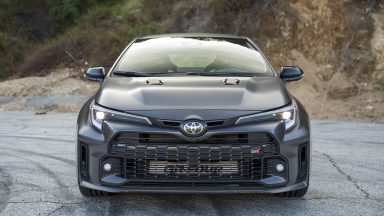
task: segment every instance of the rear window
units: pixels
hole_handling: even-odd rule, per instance
[[[215,38],[183,38],[165,37],[163,38],[156,38],[137,41],[130,46],[118,63],[114,70],[115,71],[146,72],[144,73],[159,72],[244,72],[248,72],[267,76],[274,75],[261,53],[252,46],[247,40],[241,39]]]

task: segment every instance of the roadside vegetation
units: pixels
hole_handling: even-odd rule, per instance
[[[23,77],[38,76],[45,76],[52,73],[62,73],[71,70],[70,77],[82,80],[82,74],[87,67],[96,66],[110,67],[117,56],[133,38],[149,34],[183,32],[201,32],[224,33],[248,36],[255,41],[272,61],[277,70],[284,65],[297,65],[303,68],[306,74],[302,82],[288,85],[291,92],[305,104],[310,112],[318,116],[341,116],[347,118],[362,117],[375,118],[383,115],[384,105],[384,2],[376,0],[346,0],[342,1],[320,0],[313,1],[303,0],[281,1],[273,0],[96,0],[0,0],[0,81]],[[0,96],[8,96],[8,85],[4,83],[4,93],[0,92]]]
[[[79,32],[72,30],[75,26],[87,21],[83,18],[99,8],[108,8],[112,5],[118,4],[119,0],[20,0],[0,0],[0,66],[0,79],[6,78],[16,73],[16,76],[26,76],[31,75],[44,69],[50,69],[57,66],[57,60],[61,57],[59,53],[60,51],[70,55],[67,46],[76,46],[77,40],[70,36],[69,31],[75,34]]]
[[[278,67],[289,58],[291,49],[299,50],[319,64],[332,66],[332,71],[345,71],[360,80],[369,79],[375,69],[376,57],[369,44],[375,30],[374,21],[371,15],[380,9],[379,1],[370,0],[366,1],[353,0],[330,2],[325,0],[309,2],[300,0],[291,2],[287,1],[263,0],[258,1],[248,0],[209,0],[205,1],[191,0],[48,0],[0,0],[0,79],[49,73],[53,69],[63,67],[82,67],[85,63],[109,66],[116,56],[130,40],[138,36],[156,33],[183,32],[211,32],[247,35],[259,42]],[[321,72],[320,76],[326,80],[332,78],[333,72]],[[310,18],[307,10],[315,11]]]

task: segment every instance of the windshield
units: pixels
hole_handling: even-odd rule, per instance
[[[120,74],[126,72],[140,72],[148,74],[155,73],[174,74],[191,72],[197,75],[200,73],[219,74],[227,73],[234,74],[238,73],[240,74],[249,73],[250,76],[272,76],[273,74],[269,66],[259,51],[257,51],[246,39],[216,38],[176,38],[166,37],[164,38],[159,38],[139,40],[132,44],[124,54],[116,66],[113,71]]]

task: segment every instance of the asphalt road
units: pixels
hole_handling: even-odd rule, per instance
[[[75,132],[76,116],[72,114],[62,114],[50,113],[46,115],[36,115],[26,112],[0,112],[0,215],[141,215],[328,215],[384,215],[384,124],[361,122],[324,120],[316,120],[312,121],[313,143],[312,173],[309,193],[303,198],[281,198],[270,195],[245,194],[207,195],[167,194],[126,194],[103,198],[90,198],[82,197],[78,191],[75,173]]]

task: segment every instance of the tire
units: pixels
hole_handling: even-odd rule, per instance
[[[98,197],[111,196],[112,194],[112,193],[96,190],[87,188],[80,186],[79,185],[79,190],[82,195],[88,197]]]
[[[308,190],[308,185],[307,187],[300,189],[292,191],[285,192],[276,194],[277,196],[284,197],[302,197],[306,194]]]

